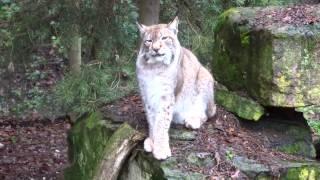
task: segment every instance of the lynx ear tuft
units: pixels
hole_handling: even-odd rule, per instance
[[[140,33],[140,37],[141,35],[142,37],[145,32],[147,28],[148,27],[144,25],[137,22],[136,23]]]
[[[167,26],[170,30],[174,32],[174,34],[177,34],[178,32],[178,27],[179,21],[178,16],[176,16],[173,21],[168,24]]]

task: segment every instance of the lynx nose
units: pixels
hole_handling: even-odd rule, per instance
[[[153,51],[156,53],[158,53],[161,47],[162,46],[158,43],[154,43],[152,47]]]

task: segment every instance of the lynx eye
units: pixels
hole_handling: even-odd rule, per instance
[[[165,36],[160,39],[165,40],[169,37]]]
[[[152,40],[148,40],[150,39],[146,40],[145,39],[145,43],[152,43]]]

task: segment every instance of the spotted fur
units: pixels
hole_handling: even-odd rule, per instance
[[[171,151],[169,145],[169,137],[168,132],[172,121],[176,123],[183,124],[189,128],[196,129],[200,128],[201,124],[214,115],[216,111],[216,107],[214,101],[214,81],[212,75],[199,62],[192,52],[185,48],[181,47],[177,37],[178,29],[178,18],[175,18],[170,24],[161,24],[149,26],[138,24],[142,42],[139,52],[136,64],[136,71],[141,95],[143,100],[149,127],[149,134],[144,143],[144,149],[148,152],[152,152],[155,158],[160,159],[165,159],[171,156]]]

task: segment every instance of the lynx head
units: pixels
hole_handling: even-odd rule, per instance
[[[147,64],[162,63],[168,65],[174,60],[175,55],[179,55],[177,53],[180,47],[180,44],[177,37],[178,29],[178,23],[179,21],[177,17],[169,24],[162,24],[147,26],[137,23],[140,32],[141,40],[141,45],[139,54],[144,60]]]

